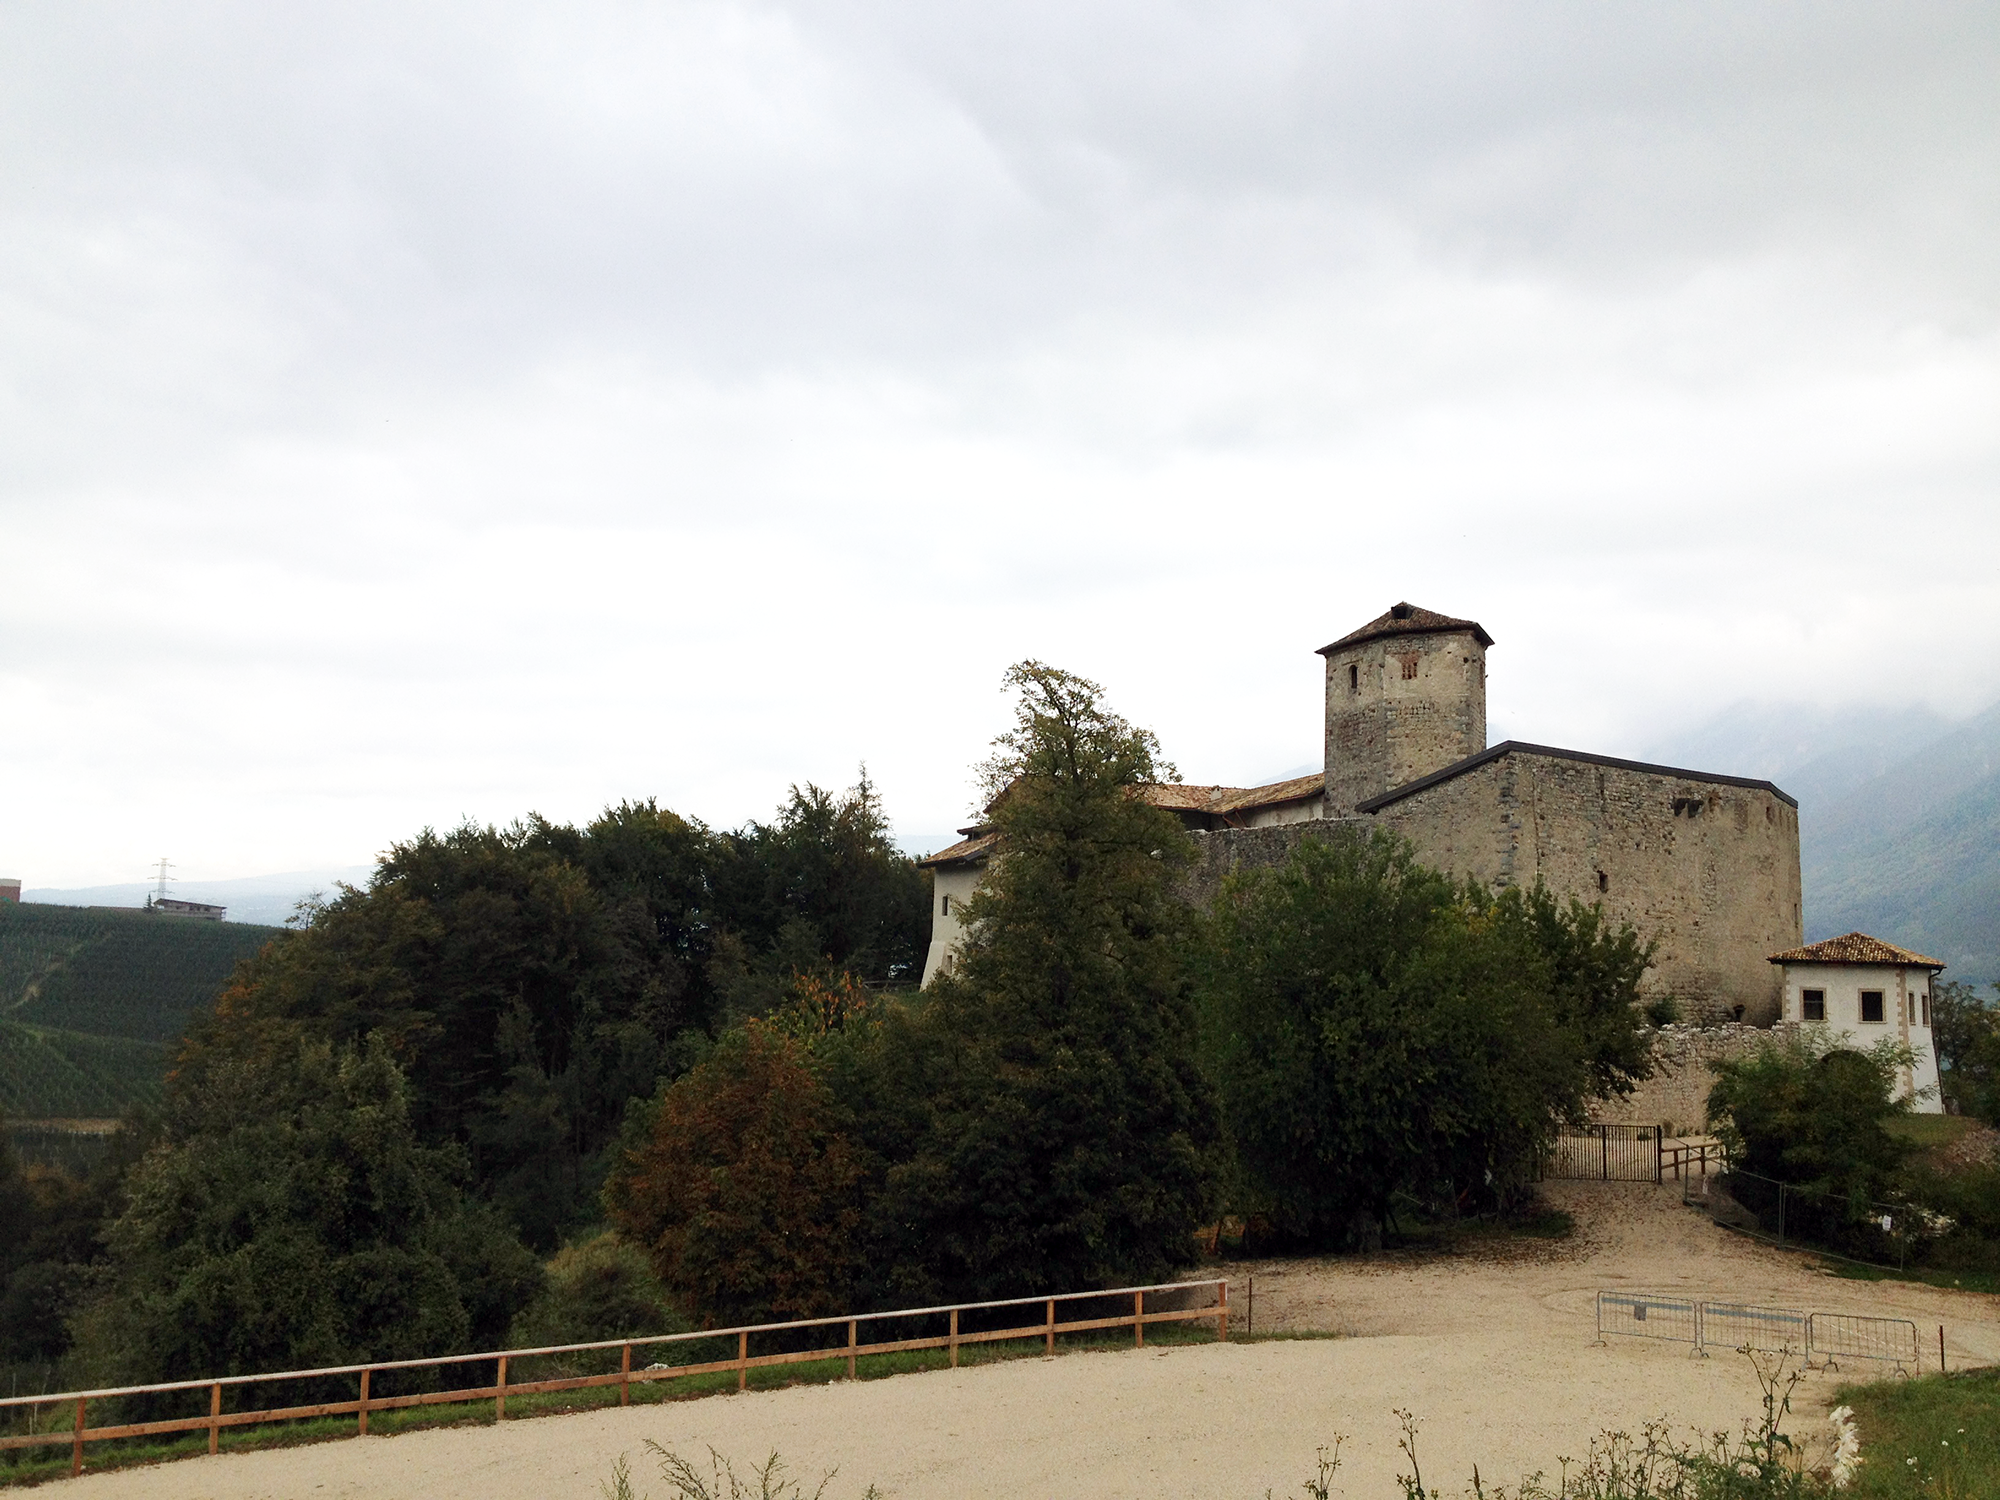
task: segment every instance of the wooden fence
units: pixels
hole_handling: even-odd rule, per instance
[[[354,1435],[367,1435],[370,1413],[418,1406],[492,1399],[497,1420],[505,1420],[508,1397],[617,1385],[620,1406],[629,1405],[631,1385],[734,1370],[741,1391],[751,1369],[845,1359],[850,1380],[861,1356],[947,1348],[954,1368],[962,1345],[1041,1338],[1052,1355],[1058,1335],[1132,1327],[1135,1345],[1143,1346],[1147,1325],[1213,1319],[1218,1342],[1227,1338],[1227,1281],[1213,1279],[753,1325],[706,1331],[153,1384],[0,1399],[0,1410],[54,1406],[72,1421],[53,1430],[0,1436],[0,1450],[68,1443],[72,1450],[71,1474],[82,1472],[85,1443],[205,1430],[212,1455],[224,1428],[345,1415],[356,1417]],[[356,1378],[357,1397],[283,1407],[224,1411],[224,1390],[245,1385]],[[89,1406],[116,1399],[205,1390],[209,1394],[207,1414],[88,1426]],[[492,1364],[492,1382],[449,1390],[371,1396],[371,1378],[379,1372],[433,1369],[466,1364]],[[532,1358],[620,1350],[619,1371],[509,1383],[509,1364]],[[734,1358],[633,1369],[633,1350],[734,1337]],[[752,1336],[817,1328],[845,1328],[846,1343],[761,1354],[750,1353]],[[861,1343],[861,1325],[903,1319],[948,1319],[943,1334]],[[1037,1322],[992,1329],[960,1329],[961,1313],[1035,1307],[1044,1314]],[[1131,1312],[1058,1322],[1058,1304],[1131,1298]],[[1209,1305],[1146,1311],[1148,1295],[1195,1292],[1211,1288],[1215,1300]]]
[[[1670,1170],[1676,1180],[1694,1176],[1697,1168],[1703,1176],[1709,1175],[1711,1162],[1719,1172],[1727,1169],[1727,1152],[1720,1142],[1682,1143],[1664,1147],[1662,1155],[1662,1172]]]

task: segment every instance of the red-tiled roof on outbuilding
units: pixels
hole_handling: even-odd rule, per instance
[[[1894,965],[1940,969],[1948,967],[1940,961],[1888,943],[1859,932],[1852,933],[1772,955],[1768,961],[1774,963],[1815,963],[1839,965]]]

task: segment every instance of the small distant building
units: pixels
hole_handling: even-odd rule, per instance
[[[22,881],[14,878],[0,878],[0,901],[5,901],[17,903],[21,902]]]
[[[226,906],[188,901],[170,897],[155,897],[150,900],[149,910],[213,921],[223,921],[226,911]]]
[[[1916,1065],[1902,1070],[1901,1097],[1916,1096],[1916,1113],[1943,1113],[1931,1015],[1933,984],[1944,963],[1857,932],[1771,955],[1768,962],[1780,966],[1783,976],[1782,1019],[1838,1034],[1860,1051],[1890,1036],[1912,1048]]]

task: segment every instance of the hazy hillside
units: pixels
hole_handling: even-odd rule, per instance
[[[0,904],[0,1110],[19,1116],[108,1115],[157,1093],[170,1047],[192,1011],[215,997],[238,962],[281,933],[278,928],[201,921],[116,908],[83,908]]]
[[[1984,984],[2000,980],[2000,706],[1996,706],[1817,811],[1803,853],[1813,938],[1853,929],[1875,930],[1951,963],[1956,977]]]
[[[1768,777],[1800,799],[1806,935],[1810,941],[1857,929],[1930,953],[1950,964],[1953,977],[1984,984],[2000,979],[2000,704],[1956,726],[1923,709],[1818,711],[1779,706],[1738,705],[1695,732],[1655,748],[1658,759],[1703,769]]]

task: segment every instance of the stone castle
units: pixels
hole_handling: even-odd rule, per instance
[[[1486,745],[1486,652],[1494,642],[1480,624],[1402,604],[1318,651],[1325,661],[1324,773],[1256,788],[1174,785],[1148,788],[1149,799],[1176,812],[1199,839],[1196,891],[1209,890],[1231,867],[1280,862],[1294,845],[1336,821],[1394,830],[1431,866],[1499,886],[1544,884],[1559,897],[1574,896],[1658,944],[1644,987],[1650,997],[1674,997],[1687,1018],[1768,1026],[1780,1018],[1784,982],[1767,957],[1803,942],[1797,801],[1768,781],[1654,765],[1519,741]],[[950,965],[961,935],[956,913],[995,851],[990,829],[962,829],[963,841],[925,860],[935,875],[934,931],[924,979]]]

